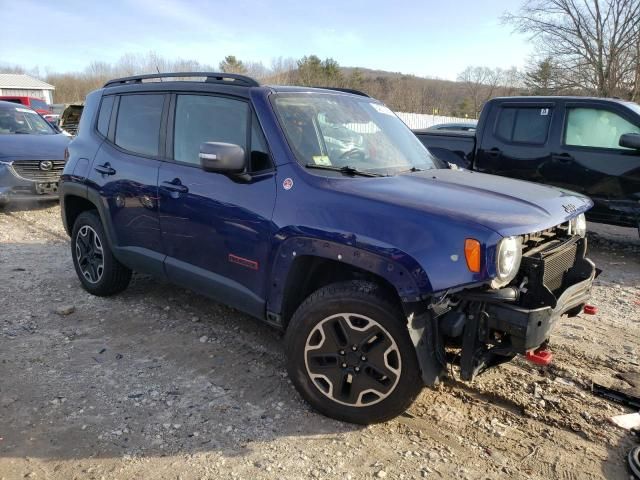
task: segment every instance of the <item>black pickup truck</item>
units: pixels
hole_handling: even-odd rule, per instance
[[[595,207],[587,213],[588,220],[616,225],[640,228],[640,105],[624,100],[580,97],[508,97],[493,99],[486,103],[481,113],[476,133],[414,130],[415,134],[434,155],[442,160],[466,169],[548,184],[586,194],[593,199]]]

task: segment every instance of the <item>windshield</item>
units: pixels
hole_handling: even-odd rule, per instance
[[[314,93],[281,93],[274,96],[273,104],[288,141],[300,163],[308,166],[343,167],[388,175],[406,171],[439,168],[438,163],[404,123],[385,106],[368,98],[334,94]]]
[[[41,117],[35,112],[27,108],[17,106],[15,107],[0,107],[0,134],[52,134],[56,133],[50,125]]]

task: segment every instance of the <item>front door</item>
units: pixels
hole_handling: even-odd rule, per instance
[[[640,154],[638,150],[621,147],[619,143],[621,135],[628,133],[640,133],[640,123],[622,107],[573,101],[565,105],[565,121],[559,150],[554,156],[563,162],[555,166],[542,170],[545,180],[550,183],[563,186],[590,196],[594,200],[595,206],[588,214],[592,220],[626,224],[634,227],[638,224],[640,208],[637,201],[640,196]]]
[[[276,192],[274,170],[271,165],[264,136],[248,102],[240,98],[195,94],[178,94],[173,97],[169,124],[173,162],[163,162],[159,172],[159,208],[163,247],[166,255],[165,270],[170,280],[191,288],[256,316],[264,316],[266,281],[271,240],[274,229],[271,222]],[[199,155],[200,145],[205,142],[222,142],[240,145],[247,153],[247,167],[250,177],[242,179],[204,171],[200,168]]]

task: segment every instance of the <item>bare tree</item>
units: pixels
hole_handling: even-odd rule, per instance
[[[633,82],[630,99],[637,102],[640,101],[640,26],[637,27],[635,50],[633,54],[635,57],[635,71],[633,75]]]
[[[472,115],[477,118],[484,103],[491,98],[492,98],[497,87],[502,74],[500,69],[493,70],[487,67],[474,66],[470,66],[458,75],[458,81],[464,85],[472,110]]]
[[[503,91],[500,92],[500,95],[507,96],[512,96],[521,94],[523,87],[522,75],[515,66],[505,70],[498,70],[500,74],[500,77],[498,82]]]
[[[518,31],[529,34],[537,41],[540,52],[562,65],[564,83],[573,88],[582,88],[593,92],[600,96],[623,95],[637,95],[638,59],[638,47],[640,40],[640,0],[526,0],[518,12],[506,14],[503,20],[515,26]]]

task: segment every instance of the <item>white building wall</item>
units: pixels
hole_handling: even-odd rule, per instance
[[[44,100],[48,104],[52,104],[53,98],[53,90],[37,89],[30,89],[0,88],[0,95],[7,96],[25,96],[37,98]]]

